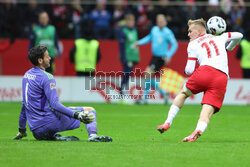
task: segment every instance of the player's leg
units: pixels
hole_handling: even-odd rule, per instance
[[[152,78],[151,81],[151,86],[157,90],[162,96],[164,99],[164,104],[168,104],[169,94],[170,96],[169,92],[166,91],[160,88],[160,84],[159,80],[158,82],[156,78]]]
[[[60,113],[61,115],[60,119],[57,118],[55,119],[51,122],[33,131],[32,132],[34,137],[38,140],[48,140],[67,141],[76,141],[80,140],[78,138],[74,136],[70,136],[66,137],[59,134],[57,133],[59,132],[68,130],[75,129],[80,127],[80,121],[74,119]]]
[[[33,132],[34,137],[39,140],[48,140],[67,141],[73,141],[80,140],[76,137],[72,136],[66,137],[59,134],[57,133],[60,132],[70,130],[72,130],[80,127],[80,121],[73,118],[68,117],[68,116],[63,114],[59,112],[55,112],[54,118],[53,119],[49,118],[53,121],[51,121],[46,125],[35,130]],[[70,107],[68,108],[75,112],[83,112],[83,108],[81,107]]]
[[[144,85],[142,85],[142,89],[144,90],[143,93],[142,97],[136,101],[136,104],[147,104],[147,98],[150,91],[151,85],[152,87],[152,83],[151,79],[153,75],[154,77],[154,71],[148,66],[144,72]]]
[[[209,124],[210,120],[210,118],[215,111],[216,109],[217,108],[213,106],[208,104],[203,104],[202,109],[200,115],[200,117],[198,123],[199,125],[199,122],[203,122],[204,123]],[[203,128],[199,129],[199,126],[197,126],[196,131],[198,127],[199,130],[203,130],[201,131],[204,132],[206,128]]]
[[[68,130],[72,130],[80,127],[80,121],[73,118],[68,117],[68,116],[58,112],[55,112],[54,118],[49,118],[50,120],[47,124],[33,131],[32,132],[34,137],[39,140],[49,140],[68,141],[75,141],[80,140],[76,137],[72,136],[67,137],[59,135],[58,132],[66,131]],[[76,112],[77,111],[83,111],[83,109],[74,107],[75,108],[69,108],[72,110]]]
[[[129,78],[134,66],[134,64],[135,63],[131,62],[128,64],[123,64],[123,75],[121,83],[120,94],[123,95],[123,89],[127,87],[128,85]]]
[[[155,81],[154,82],[155,71],[149,66],[148,66],[145,71],[144,74],[145,79],[144,86],[144,90],[142,98],[143,102],[143,103],[147,103],[147,98],[150,91],[151,87],[154,87]]]
[[[161,89],[159,85],[160,85],[160,82],[156,82],[156,80],[157,79],[153,80],[154,81],[155,81],[152,85],[163,97],[164,99],[164,103],[167,104],[168,102],[169,96],[169,92],[165,91],[166,90]],[[164,57],[158,57],[157,62],[155,64],[155,69],[153,69],[157,72],[160,72],[160,70],[163,66],[167,66],[167,63],[166,65]],[[168,62],[171,60],[169,59],[168,59],[169,61]]]
[[[157,82],[155,84],[155,89],[159,92],[161,92],[159,93],[163,96],[164,100],[164,104],[168,104],[170,93],[160,88],[160,84],[161,83]]]
[[[192,95],[192,92],[188,89],[186,88],[180,92],[175,98],[172,105],[171,106],[169,110],[167,119],[166,120],[163,125],[158,126],[157,130],[161,133],[163,133],[170,128],[171,125],[173,120],[179,111],[182,107],[186,99],[191,95]]]
[[[80,121],[73,118],[71,118],[65,115],[58,112],[56,112],[54,120],[50,122],[46,125],[39,128],[33,131],[32,131],[35,138],[39,140],[50,140],[69,141],[73,141],[80,140],[76,137],[72,136],[67,137],[59,135],[58,132],[60,132],[75,129],[80,127]],[[92,123],[86,125],[86,129],[87,129],[89,136],[89,140],[91,137],[95,141],[107,142],[112,141],[112,138],[105,136],[97,136],[97,132],[96,115],[94,108],[90,107],[68,107],[71,109],[76,112],[82,112],[87,111],[94,114],[95,116],[95,121]]]
[[[158,126],[157,130],[161,133],[162,133],[169,129],[171,125],[173,120],[177,114],[184,104],[185,100],[194,93],[196,94],[197,93],[202,91],[197,86],[195,81],[197,77],[193,74],[189,79],[185,85],[184,85],[183,89],[175,98],[172,105],[171,105],[170,109],[168,113],[168,116],[166,120],[163,125]]]
[[[98,136],[97,133],[97,121],[96,112],[94,108],[92,107],[82,107],[84,111],[88,111],[89,113],[93,113],[95,116],[95,121],[89,124],[85,124],[86,130],[87,128],[89,138],[88,139],[89,142],[111,142],[112,140],[112,138],[108,136]]]
[[[92,107],[82,107],[83,109],[83,111],[89,111],[87,112],[92,113],[95,115],[95,119],[94,122],[93,122],[89,124],[85,124],[85,126],[88,132],[88,135],[89,137],[94,134],[97,134],[97,121],[96,112],[94,108]]]
[[[203,87],[201,88],[204,89],[204,95],[201,104],[203,105],[199,120],[195,131],[189,136],[183,139],[183,141],[192,142],[196,141],[196,140],[206,129],[210,119],[210,118],[214,112],[215,113],[219,111],[221,107],[223,102],[227,84],[227,75],[224,73],[213,68],[208,66],[203,66],[205,67],[200,68],[200,70],[196,70],[199,74],[197,78],[199,78],[197,82],[199,87]],[[208,75],[201,75],[205,73],[210,74]]]
[[[214,113],[216,109],[217,108],[213,106],[208,104],[203,104],[199,119],[195,130],[190,136],[184,138],[183,141],[186,142],[193,142],[197,140],[206,129],[210,121],[210,119],[213,113]]]
[[[144,72],[144,78],[145,78],[143,90],[144,90],[144,92],[141,100],[137,101],[138,104],[146,104],[147,102],[147,98],[151,87],[155,88],[156,86],[156,80],[155,75],[156,71],[160,71],[159,70],[162,66],[164,62],[160,57],[153,56],[151,60],[149,65]]]

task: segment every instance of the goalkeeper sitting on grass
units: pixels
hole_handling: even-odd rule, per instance
[[[88,141],[93,142],[108,142],[112,141],[112,138],[107,136],[97,136],[96,111],[91,107],[71,107],[67,108],[59,102],[57,93],[56,88],[56,83],[54,77],[50,74],[44,70],[50,66],[50,57],[47,50],[46,46],[39,45],[32,48],[29,52],[28,58],[34,66],[33,68],[26,72],[23,78],[22,84],[23,98],[22,104],[22,108],[19,119],[19,131],[15,138],[13,139],[17,140],[21,139],[27,136],[26,129],[26,121],[28,121],[29,128],[32,132],[34,137],[38,140],[46,140],[69,141],[75,141],[79,140],[78,138],[73,136],[67,137],[62,136],[58,132],[75,129],[80,127],[80,123],[82,122],[86,124],[86,128],[88,132],[89,137]]]

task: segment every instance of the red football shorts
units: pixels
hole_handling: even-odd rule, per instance
[[[224,99],[225,91],[226,93],[227,81],[227,75],[224,73],[210,66],[204,65],[206,66],[201,66],[197,69],[195,71],[188,80],[186,84],[186,87],[194,94],[201,93],[199,92],[204,92],[204,95],[201,104],[208,104],[213,106],[216,107],[215,113],[219,111],[222,105]]]

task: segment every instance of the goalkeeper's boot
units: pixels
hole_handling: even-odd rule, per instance
[[[201,130],[195,130],[190,136],[186,137],[181,141],[185,142],[194,142],[201,136],[202,132]]]
[[[69,136],[65,137],[67,136],[62,136],[62,135],[57,133],[55,136],[55,140],[58,141],[79,141],[79,138],[78,138],[74,136]]]
[[[160,133],[164,133],[166,131],[170,128],[170,123],[164,123],[163,125],[159,125],[157,129]]]
[[[93,135],[88,138],[88,142],[112,142],[112,138],[108,136],[101,136]]]
[[[27,132],[26,131],[24,132],[18,132],[17,135],[12,139],[15,140],[19,140],[23,138],[23,137],[27,137]]]

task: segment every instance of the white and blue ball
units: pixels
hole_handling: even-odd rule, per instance
[[[214,16],[210,18],[207,22],[207,28],[209,33],[215,35],[219,35],[226,31],[226,26],[227,26],[225,21],[222,17],[216,16]]]

